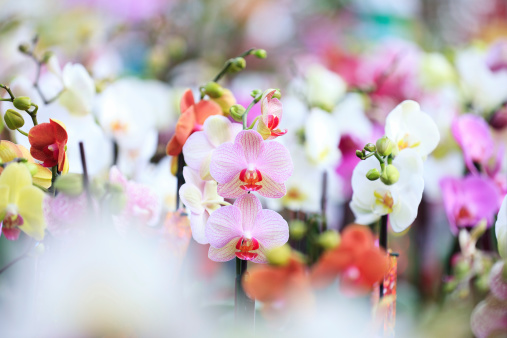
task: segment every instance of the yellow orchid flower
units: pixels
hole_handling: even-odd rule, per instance
[[[32,175],[33,183],[34,184],[43,188],[47,189],[51,186],[51,182],[52,174],[50,169],[46,168],[39,164],[35,162],[28,149],[21,145],[15,144],[9,141],[2,140],[0,143],[0,162],[5,163],[9,162],[17,158],[25,158],[28,162],[28,167]]]
[[[37,240],[42,240],[44,236],[44,231],[46,226],[43,215],[43,204],[44,193],[39,189],[32,185],[32,177],[27,166],[21,163],[11,163],[5,168],[0,176],[0,213],[3,217],[2,226],[2,232],[7,239],[12,240],[16,240],[19,236],[21,230]]]

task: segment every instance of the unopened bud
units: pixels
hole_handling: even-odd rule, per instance
[[[231,116],[235,121],[240,122],[242,121],[242,117],[246,110],[242,105],[236,104],[231,106],[229,112]]]
[[[23,118],[21,114],[18,112],[12,109],[8,109],[4,115],[4,119],[5,123],[9,129],[14,130],[23,127],[24,123],[25,123]]]
[[[388,156],[392,153],[394,145],[393,142],[387,137],[385,136],[377,140],[376,145],[376,149],[379,155],[382,156]]]
[[[281,93],[279,89],[275,89],[271,88],[264,91],[262,96],[262,100],[270,93],[274,91],[272,98],[281,99]]]
[[[29,97],[23,96],[19,96],[21,97],[16,97],[13,101],[13,103],[14,107],[20,110],[28,110],[31,106],[31,100]]]
[[[261,95],[262,93],[262,91],[258,89],[255,89],[254,91],[253,89],[250,95],[251,97],[255,98]]]
[[[26,43],[25,43],[23,44],[22,44],[18,46],[18,50],[23,53],[28,53],[30,49],[30,45]]]
[[[298,240],[302,238],[305,234],[307,230],[306,224],[303,221],[299,220],[294,220],[289,223],[289,230],[290,238],[296,240]]]
[[[76,196],[80,195],[83,191],[83,177],[79,174],[70,173],[65,175],[59,176],[55,182],[55,188],[60,192],[66,195],[71,196]]]
[[[396,183],[399,179],[399,172],[395,166],[391,164],[390,164],[385,167],[385,168],[380,176],[381,181],[385,184],[387,185],[391,185]]]
[[[364,154],[362,151],[358,150],[356,150],[356,155],[359,159],[363,160],[365,155]]]
[[[371,181],[374,181],[380,178],[381,175],[380,175],[379,171],[375,168],[370,170],[369,170],[366,175],[367,179]]]
[[[318,242],[319,245],[326,250],[330,250],[335,248],[340,244],[341,240],[340,234],[337,231],[333,230],[328,230],[319,235]]]
[[[369,143],[365,145],[364,149],[370,152],[374,152],[376,150],[376,146],[373,144],[371,143]]]
[[[269,263],[273,265],[280,266],[284,266],[288,264],[289,263],[292,251],[290,246],[287,244],[281,246],[268,251],[266,254],[266,257]]]
[[[454,272],[454,276],[459,280],[461,280],[467,276],[470,271],[470,265],[466,260],[462,259],[460,259],[454,266],[453,268]]]
[[[224,90],[222,86],[221,86],[217,83],[213,81],[209,81],[204,87],[204,91],[209,97],[213,98],[217,98],[221,97],[224,93]]]
[[[257,57],[257,58],[261,59],[265,59],[267,57],[267,53],[266,50],[262,49],[257,49],[255,50],[251,53]]]
[[[230,60],[231,64],[229,67],[229,71],[233,73],[238,72],[242,70],[246,67],[246,60],[242,57],[237,57],[235,58]]]
[[[43,55],[42,59],[42,63],[46,64],[54,54],[54,53],[50,51],[46,51]]]
[[[475,285],[477,289],[481,292],[485,293],[485,292],[489,291],[489,275],[488,273],[484,273],[475,280]]]

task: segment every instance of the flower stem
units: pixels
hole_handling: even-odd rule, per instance
[[[237,326],[247,330],[251,329],[253,331],[255,324],[255,301],[249,299],[244,290],[242,286],[241,281],[243,277],[247,270],[247,261],[236,258],[236,268],[235,291],[235,320]]]
[[[27,137],[28,137],[28,134],[25,132],[19,129],[16,129],[17,131]]]
[[[56,192],[56,190],[54,186],[54,184],[58,175],[58,165],[56,165],[52,167],[52,173],[51,186],[49,189],[53,196],[55,196]]]
[[[227,72],[232,63],[231,60],[227,60],[220,72],[217,74],[213,80],[213,82],[218,82]],[[238,57],[244,57],[248,55],[253,51],[256,49],[252,48],[239,55],[241,56]]]
[[[250,129],[254,129],[253,128],[258,120],[259,120],[260,116],[259,116],[255,118],[247,129],[252,130]]]
[[[28,257],[28,255],[33,248],[37,247],[40,243],[41,242],[36,242],[34,246],[32,246],[30,245],[26,251],[25,249],[25,252],[8,263],[0,269],[0,275],[16,263],[22,260],[23,259]]]
[[[321,232],[325,232],[327,229],[326,208],[327,210],[327,171],[324,171],[322,178],[322,185],[321,206]]]
[[[387,227],[388,219],[388,215],[385,215],[381,216],[379,232],[379,246],[385,250],[387,251],[388,240]],[[379,284],[379,294],[381,300],[384,295],[383,285],[384,279],[382,279]]]
[[[247,124],[247,120],[248,114],[251,109],[259,100],[260,99],[255,98],[246,109],[242,116],[243,127],[243,131],[244,130],[248,129]]]
[[[185,180],[183,176],[184,158],[183,153],[178,154],[178,160],[177,164],[178,166],[176,175],[177,179],[176,201],[176,210],[178,210],[180,206],[180,202],[179,191],[181,187],[185,182]]]

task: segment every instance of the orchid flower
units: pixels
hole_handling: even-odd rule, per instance
[[[434,150],[439,143],[440,137],[438,129],[435,123],[430,116],[421,111],[418,102],[407,100],[399,104],[394,110],[389,113],[386,120],[385,133],[388,138],[394,142],[399,151],[409,148],[416,150],[423,159]]]
[[[12,240],[18,239],[21,230],[37,240],[42,240],[44,236],[44,230],[46,226],[44,220],[42,206],[44,195],[42,191],[32,185],[32,177],[29,170],[24,164],[18,163],[10,163],[3,171],[0,176],[0,213],[2,216],[2,232],[7,239]]]
[[[236,136],[235,141],[223,144],[216,149],[211,158],[210,171],[211,175],[218,183],[218,194],[225,198],[235,198],[252,191],[257,191],[261,196],[272,198],[279,198],[285,195],[286,191],[284,183],[292,174],[293,166],[289,151],[282,144],[272,141],[266,143],[258,132],[251,130],[243,130]]]
[[[0,159],[2,163],[6,163],[14,160],[17,158],[23,158],[27,160],[30,171],[32,175],[33,184],[41,187],[47,189],[51,186],[51,182],[52,174],[50,170],[35,162],[29,151],[24,147],[22,145],[18,145],[6,140],[2,140],[0,143]]]
[[[495,230],[498,244],[498,247],[500,255],[503,259],[507,259],[507,195],[506,195],[500,208],[495,226]]]
[[[212,155],[216,148],[225,143],[233,141],[236,136],[243,128],[240,124],[230,122],[225,116],[210,116],[204,123],[202,131],[195,132],[188,138],[183,147],[183,153],[186,165],[197,171],[203,180],[212,180],[210,172],[210,164]]]
[[[191,134],[196,131],[202,130],[202,126],[208,117],[214,115],[222,115],[222,108],[216,103],[209,100],[202,100],[197,103],[196,104],[192,92],[189,88],[184,94],[181,100],[180,107],[181,114],[177,124],[175,133],[167,145],[167,155],[176,156],[180,154],[185,143]]]
[[[271,140],[283,135],[287,133],[287,129],[283,130],[277,129],[278,126],[282,118],[282,104],[277,98],[273,98],[274,93],[275,95],[276,90],[272,90],[263,97],[261,101],[261,116],[259,122],[257,126],[257,131],[260,133],[264,140]]]
[[[91,111],[96,93],[94,82],[83,65],[77,64],[67,63],[64,67],[61,77],[64,86],[64,90],[59,97],[59,103],[66,108],[71,114],[80,115],[88,115]]]
[[[308,101],[312,107],[317,107],[326,111],[330,112],[345,94],[347,89],[347,84],[339,75],[319,65],[311,65],[306,73],[307,87],[307,93]]]
[[[205,181],[200,179],[197,172],[188,167],[183,167],[183,175],[185,179],[185,184],[182,185],[179,191],[180,197],[183,203],[190,212],[190,224],[192,231],[192,235],[195,241],[201,244],[207,244],[208,242],[205,233],[205,229],[209,216],[223,204],[225,203],[223,197],[219,196],[217,192],[217,184],[215,180]]]
[[[452,232],[456,234],[458,232],[458,228],[474,226],[484,219],[485,219],[490,227],[493,222],[494,216],[498,209],[499,193],[497,188],[489,178],[475,175],[471,175],[461,179],[448,177],[441,180],[440,184],[445,208]]]
[[[313,165],[322,168],[334,167],[338,163],[341,158],[341,154],[338,148],[340,137],[340,133],[334,126],[335,124],[332,116],[328,113],[315,107],[311,112],[305,124],[305,146],[306,154],[310,161]]]
[[[30,129],[28,136],[29,141],[31,145],[30,152],[35,159],[42,161],[44,167],[49,167],[58,166],[58,171],[65,173],[68,171],[68,162],[66,154],[66,146],[68,137],[65,125],[60,120],[50,119],[50,123],[44,123],[37,125]]]
[[[208,256],[211,260],[221,262],[227,261],[237,257],[244,260],[250,260],[256,263],[267,263],[265,251],[284,245],[288,241],[289,235],[288,224],[279,214],[271,210],[263,209],[259,200],[252,194],[246,194],[238,198],[232,206],[228,206],[222,207],[210,215],[207,223],[205,232],[210,244]]]
[[[381,216],[389,214],[389,220],[393,230],[400,233],[410,226],[417,216],[418,206],[421,200],[424,187],[423,172],[423,164],[420,156],[415,150],[407,149],[399,153],[392,163],[399,172],[399,180],[395,183],[391,185],[386,185],[379,180],[371,181],[366,178],[366,174],[370,169],[375,168],[380,171],[380,164],[373,156],[359,163],[354,170],[352,178],[352,187],[354,192],[350,206],[356,218],[356,223],[367,225],[379,220]]]

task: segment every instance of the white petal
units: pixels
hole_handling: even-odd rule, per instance
[[[183,203],[187,208],[191,210],[191,212],[197,214],[201,214],[205,211],[202,205],[202,194],[200,190],[195,186],[188,183],[184,183],[181,187],[179,191],[180,197]]]
[[[236,245],[240,237],[236,237],[238,238],[234,238],[224,246],[221,248],[215,248],[211,246],[210,246],[208,254],[209,259],[210,259],[217,262],[223,262],[231,260],[236,257],[235,255]]]
[[[212,152],[215,148],[208,140],[204,132],[200,131],[192,134],[187,140],[183,148],[183,153],[186,164],[191,168],[198,171],[201,171],[201,167],[206,158],[210,156]]]
[[[217,147],[226,142],[232,142],[234,137],[233,133],[232,124],[226,117],[222,116],[209,116],[204,123],[203,129],[206,136],[210,143],[215,147]]]
[[[204,212],[200,214],[191,213],[190,216],[190,223],[193,239],[200,244],[207,244],[209,243],[206,237],[205,232],[205,227],[209,216],[208,212]]]

